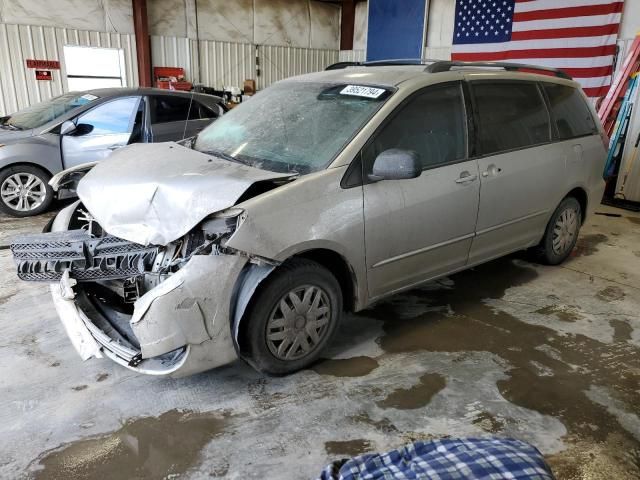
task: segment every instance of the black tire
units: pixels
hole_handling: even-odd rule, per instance
[[[243,358],[258,371],[271,375],[285,375],[307,367],[317,360],[334,335],[342,313],[343,299],[339,283],[329,271],[316,262],[305,259],[292,259],[279,266],[261,285],[251,302],[241,323],[242,331],[241,341]],[[308,303],[318,302],[313,311],[309,310],[308,317],[294,312],[295,320],[293,325],[287,323],[280,301],[285,298],[290,299],[289,294],[297,289],[302,298],[304,304],[304,293],[310,290]],[[301,338],[308,336],[305,341],[313,349],[298,358],[284,359],[277,356],[284,343],[283,356],[293,349],[299,334]],[[268,339],[281,334],[288,337],[295,335],[296,339],[287,347],[284,338],[279,342]],[[320,320],[312,320],[319,311],[317,306],[326,304],[330,310],[321,316]],[[314,340],[309,336],[309,329],[314,329],[319,340],[313,345]],[[282,331],[272,329],[277,321],[283,322]],[[296,352],[303,353],[304,348],[298,344]],[[326,320],[326,327],[315,327]],[[283,313],[282,319],[276,319],[278,312]],[[294,304],[290,300],[286,300],[289,307]],[[272,327],[268,338],[268,327]],[[303,328],[296,323],[304,323]],[[274,320],[270,323],[272,316]]]
[[[15,217],[26,217],[38,215],[48,210],[54,198],[54,191],[48,183],[51,177],[47,172],[37,167],[29,165],[16,165],[5,168],[0,173],[0,211]],[[6,196],[7,188],[11,188],[9,181],[10,177],[14,178],[15,174],[25,179],[29,174],[35,176],[41,184],[38,184],[39,190],[45,195],[34,208],[26,210],[21,210],[11,205],[12,201]],[[35,205],[32,196],[24,201],[28,201],[27,205]]]
[[[559,205],[551,217],[545,231],[544,236],[535,251],[537,259],[542,263],[549,265],[557,265],[563,262],[568,257],[575,246],[581,226],[582,216],[582,209],[578,200],[573,197],[566,197]],[[557,229],[561,228],[558,224],[565,214],[572,215],[575,219],[575,230],[571,236],[564,242],[560,242],[563,248],[554,247],[554,242],[557,238]],[[571,233],[569,232],[567,228],[567,234]]]

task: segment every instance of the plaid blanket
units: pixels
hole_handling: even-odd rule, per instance
[[[366,454],[331,464],[324,469],[318,480],[412,480],[416,479],[443,480],[473,479],[478,480],[553,480],[554,478],[541,453],[534,447],[527,443],[515,439],[493,438],[469,438],[465,439],[444,439],[425,442],[419,441],[396,450],[380,454]]]

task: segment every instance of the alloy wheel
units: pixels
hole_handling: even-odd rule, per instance
[[[0,196],[3,202],[10,208],[16,211],[24,212],[37,209],[45,200],[47,192],[45,183],[37,176],[31,173],[16,173],[9,176],[5,179],[0,187]]]

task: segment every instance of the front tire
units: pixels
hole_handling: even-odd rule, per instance
[[[245,315],[242,328],[245,360],[257,370],[270,375],[285,375],[307,367],[317,360],[333,336],[340,319],[343,304],[342,293],[338,282],[332,274],[318,263],[304,259],[294,259],[286,262],[265,280],[252,301]]]
[[[18,165],[4,168],[0,173],[0,211],[15,217],[25,217],[37,215],[46,211],[53,201],[54,191],[48,183],[50,175],[41,169],[30,165]]]
[[[537,256],[541,262],[550,265],[557,265],[563,262],[568,257],[575,246],[581,226],[582,214],[582,209],[579,202],[573,197],[567,197],[562,201],[553,214],[548,224],[543,238],[537,249]]]

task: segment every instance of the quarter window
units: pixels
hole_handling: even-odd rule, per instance
[[[549,115],[540,92],[536,84],[523,82],[515,83],[490,83],[478,82],[472,84],[477,113],[478,127],[478,146],[481,154],[489,154],[536,145],[550,141],[550,126]]]
[[[558,133],[559,139],[563,140],[597,133],[597,127],[592,116],[591,112],[579,91],[575,88],[563,85],[546,83],[543,87],[545,91],[549,101],[552,116]]]
[[[418,154],[424,169],[465,158],[466,154],[466,135],[464,106],[460,85],[456,83],[432,87],[410,98],[406,105],[384,126],[382,130],[365,149],[364,156],[367,167],[370,170],[376,157],[383,151],[394,148],[413,151]]]

